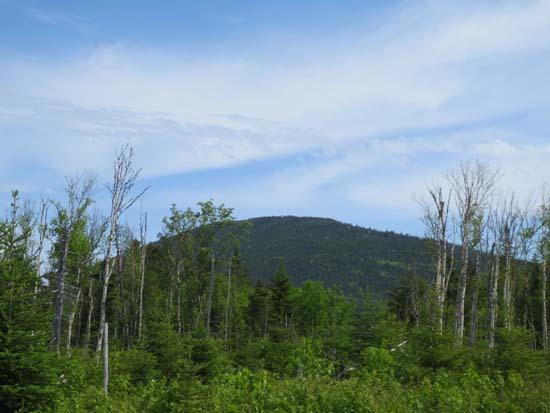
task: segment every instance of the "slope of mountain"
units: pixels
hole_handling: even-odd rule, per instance
[[[241,245],[241,254],[248,267],[252,280],[269,281],[276,272],[280,259],[283,261],[293,282],[298,285],[309,279],[323,281],[327,286],[340,285],[345,292],[355,294],[362,288],[370,285],[375,291],[384,292],[412,270],[428,279],[433,276],[434,269],[433,260],[428,253],[426,241],[418,237],[374,230],[342,223],[331,219],[287,216],[280,217],[266,217],[250,219],[252,225],[246,238]]]

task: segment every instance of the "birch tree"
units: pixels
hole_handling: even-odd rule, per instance
[[[81,235],[84,241],[79,251],[76,251],[76,277],[74,281],[73,289],[75,293],[68,319],[67,331],[66,348],[69,352],[72,344],[73,325],[78,307],[82,308],[82,303],[84,294],[83,289],[87,278],[88,285],[91,289],[92,283],[91,271],[94,262],[99,255],[100,245],[106,230],[106,220],[97,212],[86,216],[86,226]],[[93,295],[89,290],[89,309],[86,340],[89,345],[89,331],[93,307]]]
[[[522,315],[522,325],[525,329],[529,327],[529,270],[531,262],[535,254],[536,246],[536,236],[540,229],[539,222],[535,208],[535,203],[534,198],[530,197],[521,212],[521,215],[518,234],[518,243],[519,255],[521,263],[521,279],[518,278],[518,285],[521,281],[523,306]]]
[[[140,278],[139,293],[138,316],[138,341],[141,340],[143,323],[143,294],[145,282],[145,268],[146,260],[147,238],[147,212],[143,213],[140,213]]]
[[[435,242],[437,252],[436,265],[435,290],[435,302],[434,316],[437,331],[441,333],[443,329],[443,316],[450,277],[453,270],[454,262],[454,243],[449,244],[449,210],[451,194],[451,190],[445,191],[441,185],[433,185],[432,187],[428,187],[429,201],[421,200],[417,201],[423,211],[423,215],[422,220],[426,226],[427,237]]]
[[[461,240],[461,257],[457,296],[455,308],[455,320],[454,324],[455,342],[458,345],[462,344],[464,333],[465,301],[469,262],[469,255],[472,236],[472,224],[475,217],[485,209],[499,177],[498,168],[493,170],[486,164],[477,161],[472,163],[462,163],[457,169],[450,172],[447,177],[453,189],[457,219]]]
[[[475,344],[478,321],[478,306],[481,272],[481,259],[483,252],[483,243],[487,222],[482,215],[479,215],[473,222],[472,234],[473,232],[472,241],[472,246],[475,250],[475,265],[473,275],[474,289],[470,313],[470,323],[469,344],[472,348]],[[486,241],[484,245],[488,245]],[[485,248],[485,253],[487,252]]]
[[[541,264],[541,294],[542,312],[541,316],[542,332],[542,345],[545,350],[548,350],[549,346],[548,324],[547,317],[547,283],[548,261],[548,248],[550,228],[550,205],[549,201],[548,188],[544,187],[542,191],[542,196],[540,210],[541,232],[539,245]]]
[[[517,203],[515,194],[511,191],[508,196],[503,201],[502,209],[503,225],[503,244],[504,264],[503,289],[503,319],[505,327],[510,331],[513,326],[514,313],[513,296],[513,291],[514,281],[512,271],[512,262],[516,258],[518,247],[518,234],[521,215]]]
[[[55,292],[55,312],[53,326],[53,337],[52,342],[55,350],[59,352],[61,341],[63,312],[65,299],[65,283],[67,269],[67,265],[70,243],[75,230],[83,221],[86,210],[93,202],[91,196],[95,187],[95,177],[89,175],[77,176],[72,178],[68,178],[66,192],[68,199],[67,207],[58,202],[54,204],[57,210],[57,217],[55,221],[54,230],[57,238],[58,260],[56,275]]]
[[[503,223],[498,211],[494,211],[490,216],[489,221],[489,228],[491,232],[492,240],[491,252],[490,256],[491,262],[491,268],[489,277],[487,310],[488,336],[488,347],[492,349],[495,347],[495,333],[497,318],[498,296],[498,290],[500,271],[500,263],[501,259],[500,248],[502,240],[503,228]]]
[[[41,277],[42,257],[44,246],[48,231],[48,215],[50,204],[50,200],[43,198],[41,198],[39,215],[37,223],[37,228],[38,236],[36,250],[34,251],[35,263],[35,267],[36,277],[37,281],[34,290],[34,299],[36,299],[40,282],[39,281]]]
[[[94,264],[98,258],[103,254],[103,248],[104,236],[107,230],[108,224],[107,218],[103,216],[97,211],[96,211],[89,216],[87,224],[87,236],[90,247],[86,258],[87,260],[87,286],[88,290],[86,298],[87,300],[87,306],[86,327],[83,345],[83,348],[89,349],[91,340],[92,318],[94,310],[94,279],[93,274]],[[84,281],[80,288],[84,288]]]
[[[141,169],[135,169],[133,165],[134,151],[127,143],[117,151],[115,157],[113,175],[113,181],[106,186],[111,196],[111,205],[109,219],[109,226],[104,261],[104,267],[102,277],[102,286],[100,304],[100,315],[98,335],[96,346],[96,351],[99,355],[103,339],[103,335],[105,330],[107,297],[109,283],[113,270],[112,257],[117,228],[121,215],[137,201],[146,191],[148,187],[144,189],[135,196],[132,193]]]

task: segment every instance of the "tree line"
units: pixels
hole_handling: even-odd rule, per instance
[[[95,176],[85,173],[67,178],[64,201],[42,199],[37,203],[22,199],[18,191],[13,191],[7,214],[0,221],[0,405],[4,411],[455,411],[474,404],[477,410],[509,411],[517,406],[530,406],[529,411],[539,411],[547,400],[549,356],[546,306],[549,212],[547,194],[522,206],[510,190],[504,194],[498,188],[499,171],[479,162],[466,163],[447,174],[442,184],[428,187],[427,197],[419,199],[426,228],[426,243],[434,258],[435,280],[428,280],[413,270],[384,298],[367,289],[353,298],[343,294],[339,287],[309,280],[294,287],[282,261],[269,283],[252,282],[240,253],[240,243],[247,235],[248,223],[235,221],[234,210],[211,200],[184,208],[172,205],[155,242],[148,242],[148,217],[141,201],[148,189],[137,190],[140,169],[135,167],[132,148],[124,145],[115,154],[112,180],[106,187],[110,201],[107,216],[93,208],[98,188]],[[141,208],[137,229],[122,223],[123,214],[130,208]]]
[[[482,338],[490,349],[497,345],[495,337],[497,328],[502,327],[510,331],[516,327],[531,331],[533,335],[532,346],[548,349],[547,288],[549,210],[548,187],[532,193],[529,199],[521,201],[512,189],[506,189],[499,186],[500,170],[480,162],[471,162],[462,164],[445,175],[442,183],[428,187],[428,197],[418,198],[423,212],[423,220],[436,263],[436,276],[431,289],[431,316],[439,333],[445,328],[452,328],[457,346],[467,341],[472,347],[478,338]]]

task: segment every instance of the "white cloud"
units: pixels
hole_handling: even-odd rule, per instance
[[[131,109],[140,112],[162,111],[193,120],[201,120],[213,113],[239,113],[249,116],[297,123],[314,128],[326,123],[336,132],[349,130],[350,112],[361,112],[363,119],[353,119],[355,132],[371,133],[386,130],[391,123],[398,127],[410,127],[420,122],[424,125],[438,123],[440,114],[436,112],[452,99],[472,93],[471,74],[480,72],[489,60],[492,68],[511,56],[526,55],[549,49],[550,43],[550,1],[539,1],[487,6],[469,4],[463,8],[446,9],[433,6],[409,8],[387,20],[385,28],[375,33],[358,32],[330,43],[318,38],[318,44],[300,44],[292,47],[301,47],[301,58],[288,59],[284,53],[266,57],[245,56],[236,51],[232,55],[199,57],[164,48],[142,48],[136,45],[118,44],[100,46],[92,51],[53,62],[13,61],[4,62],[3,88],[14,92],[61,99],[81,106]],[[274,49],[288,46],[271,39],[274,44],[257,46]],[[319,50],[317,46],[326,44],[328,48]]]
[[[310,134],[276,124],[247,118],[229,119],[219,118],[217,124],[197,124],[179,121],[169,114],[132,112],[120,110],[88,109],[46,99],[0,95],[0,128],[6,155],[0,159],[0,169],[6,169],[23,160],[52,169],[62,175],[86,168],[108,173],[115,148],[129,141],[134,148],[145,177],[152,177],[235,165],[276,155],[283,155],[314,146],[315,140]],[[296,133],[301,133],[302,141],[296,142]]]
[[[232,50],[224,54],[191,54],[174,49],[121,43],[103,45],[49,61],[30,56],[0,56],[0,137],[3,149],[0,171],[14,182],[20,178],[13,171],[22,160],[59,176],[86,168],[109,174],[114,147],[130,141],[147,178],[241,165],[252,161],[309,154],[307,161],[249,178],[247,187],[202,189],[190,197],[212,190],[234,204],[281,211],[289,204],[307,211],[322,202],[337,203],[332,197],[357,209],[369,207],[410,210],[409,195],[421,189],[433,176],[463,159],[477,157],[505,164],[507,184],[538,183],[550,170],[545,162],[549,148],[539,144],[547,138],[550,97],[545,89],[550,62],[550,1],[444,4],[440,2],[411,3],[389,15],[371,32],[354,27],[345,33],[329,33],[327,37],[288,44],[279,39],[259,39],[253,54]],[[542,118],[528,120],[537,130],[508,129],[507,117],[526,112],[543,113]],[[62,24],[65,16],[35,14],[35,19]],[[46,174],[33,174],[34,185],[41,186]]]

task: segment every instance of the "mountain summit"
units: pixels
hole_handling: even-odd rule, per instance
[[[281,216],[255,218],[248,220],[252,225],[246,238],[241,244],[241,254],[248,267],[252,279],[267,282],[274,275],[282,259],[294,284],[299,285],[307,280],[321,280],[328,286],[339,285],[347,293],[357,295],[361,288],[370,287],[375,291],[383,293],[398,282],[403,276],[412,271],[427,278],[433,276],[433,261],[428,252],[426,240],[415,236],[405,235],[387,231],[380,231],[342,223],[332,219],[309,217]]]

